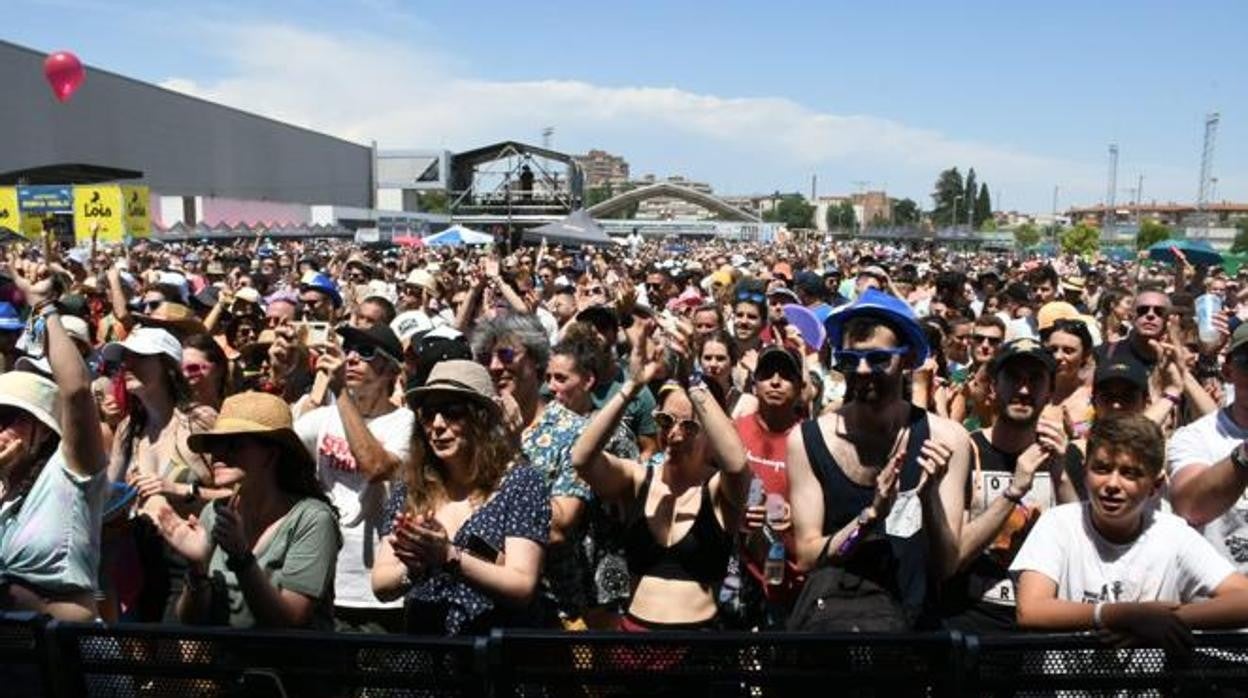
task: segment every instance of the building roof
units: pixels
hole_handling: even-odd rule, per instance
[[[134,170],[79,163],[60,163],[16,170],[0,173],[0,185],[57,185],[90,184],[121,180],[142,178],[144,173]]]

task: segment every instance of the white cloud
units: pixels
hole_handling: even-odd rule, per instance
[[[1004,187],[1008,206],[1045,211],[1055,183],[1062,187],[1062,203],[1099,201],[1104,195],[1104,166],[1046,157],[1016,147],[952,138],[941,133],[874,116],[825,114],[785,98],[736,98],[694,93],[674,87],[608,87],[568,80],[494,81],[469,76],[467,67],[455,58],[372,36],[343,36],[317,33],[288,25],[250,25],[246,27],[212,27],[228,77],[207,83],[174,76],[161,83],[166,87],[365,143],[376,140],[382,148],[443,147],[462,149],[505,138],[532,140],[545,124],[558,126],[558,145],[571,149],[604,147],[631,159],[635,172],[683,173],[707,179],[721,190],[725,183],[762,192],[807,179],[810,172],[833,171],[848,179],[887,180],[895,193],[917,197],[924,207],[936,172],[951,165],[972,166],[997,190]],[[655,145],[678,144],[683,161],[636,161],[629,151],[664,152]],[[709,154],[728,150],[750,174],[724,174],[721,160]],[[1158,192],[1166,186],[1164,176],[1151,183]]]

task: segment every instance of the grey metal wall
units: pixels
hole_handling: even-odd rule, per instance
[[[88,66],[86,81],[67,103],[56,102],[42,74],[43,54],[0,41],[0,172],[58,163],[79,163],[135,169],[146,173],[142,182],[163,195],[208,195],[244,199],[366,207],[370,206],[371,157],[367,147],[179,94]]]

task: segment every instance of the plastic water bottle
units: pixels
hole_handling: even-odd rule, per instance
[[[760,478],[756,477],[751,480],[747,498],[747,507],[754,507],[761,506],[765,500],[766,492],[765,494],[764,484]]]
[[[785,574],[785,565],[786,553],[783,540],[773,533],[768,536],[770,543],[767,557],[764,566],[764,578],[767,585],[778,586],[783,583]]]
[[[1205,294],[1198,297],[1195,301],[1195,305],[1199,339],[1205,344],[1214,344],[1219,338],[1218,332],[1213,325],[1213,317],[1222,310],[1223,302],[1219,296],[1212,294]]]

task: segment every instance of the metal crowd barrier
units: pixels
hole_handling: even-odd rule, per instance
[[[942,633],[896,635],[751,633],[692,633],[639,635],[498,630],[484,637],[451,638],[352,635],[304,632],[258,632],[183,626],[67,624],[28,614],[0,615],[0,696],[140,696],[194,698],[201,696],[540,697],[678,696],[682,698],[817,695],[858,696],[1139,695],[1248,696],[1248,634],[1198,634],[1198,649],[1189,656],[1168,655],[1160,649],[1109,650],[1090,635],[1038,635],[982,636]]]

